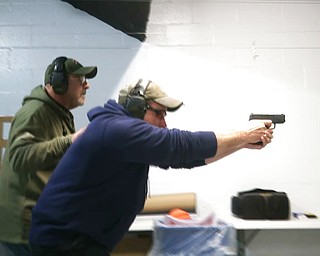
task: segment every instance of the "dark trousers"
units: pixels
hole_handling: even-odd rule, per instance
[[[34,256],[111,256],[111,255],[106,248],[96,243],[90,239],[84,237],[80,237],[75,240],[72,244],[66,247],[67,246],[59,247],[50,247],[44,246],[30,245],[31,249],[31,255]]]
[[[17,244],[0,241],[0,256],[30,256],[30,253],[29,248],[27,244]]]

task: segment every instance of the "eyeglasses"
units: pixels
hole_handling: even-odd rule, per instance
[[[85,85],[87,82],[87,80],[85,76],[83,75],[79,76],[69,76],[69,78],[74,79],[78,79],[78,81],[79,81],[81,85]]]
[[[83,75],[79,77],[79,79],[81,83],[81,85],[84,85],[87,81],[85,76]]]
[[[162,110],[154,108],[147,104],[147,109],[152,111],[158,115],[156,116],[159,116],[161,118],[165,118],[167,114],[165,110]]]

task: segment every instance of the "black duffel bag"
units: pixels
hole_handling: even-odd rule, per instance
[[[259,189],[252,189],[254,190],[239,192],[237,196],[232,196],[231,210],[234,215],[243,219],[259,219],[278,220],[282,220],[289,219],[290,215],[290,203],[286,193],[284,192],[278,192],[273,190]]]

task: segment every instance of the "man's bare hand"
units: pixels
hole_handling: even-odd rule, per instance
[[[72,143],[73,143],[83,134],[86,129],[86,127],[82,128],[72,135]]]
[[[273,130],[271,129],[272,123],[271,121],[267,121],[263,122],[259,125],[255,127],[248,130],[248,136],[247,138],[248,142],[246,146],[244,147],[251,149],[261,149],[265,147],[268,144],[272,142],[273,134]]]

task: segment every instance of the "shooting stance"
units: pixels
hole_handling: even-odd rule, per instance
[[[182,101],[169,97],[155,82],[139,80],[138,83],[123,88],[120,92],[118,104],[115,100],[108,100],[104,106],[97,106],[88,112],[90,123],[84,133],[73,143],[59,163],[33,211],[32,226],[30,236],[33,256],[47,255],[56,256],[72,255],[85,256],[105,256],[111,253],[114,248],[127,232],[136,216],[143,209],[148,189],[148,174],[150,165],[158,166],[162,168],[193,168],[211,163],[244,148],[255,149],[261,149],[270,143],[273,137],[273,131],[269,128],[272,122],[262,122],[248,130],[244,130],[225,134],[217,134],[212,131],[193,132],[168,128],[165,121],[166,113],[178,110],[182,105]],[[261,145],[254,144],[261,141]]]

